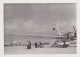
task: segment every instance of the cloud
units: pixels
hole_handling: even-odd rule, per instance
[[[23,23],[25,29],[29,30],[30,29],[34,29],[34,28],[38,27],[36,23],[34,22],[36,21],[30,20]]]
[[[5,4],[4,9],[4,16],[5,20],[4,18],[5,26],[5,32],[12,33],[28,33],[33,34],[31,33],[35,34],[33,33],[38,34],[53,34],[53,33],[52,29],[54,24],[58,24],[60,31],[64,31],[71,30],[73,25],[76,26],[76,20],[75,22],[76,18],[76,7],[74,3],[66,4],[67,3],[62,4],[64,3],[48,3],[50,4],[46,3],[46,4],[44,3],[42,4]]]

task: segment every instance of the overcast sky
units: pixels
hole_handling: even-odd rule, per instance
[[[4,7],[4,15],[5,29],[5,33],[13,33],[28,34],[42,34],[53,35],[53,31],[52,28],[53,30],[53,25],[56,24],[59,26],[60,31],[65,32],[65,31],[69,31],[73,30],[72,26],[76,26],[76,4],[72,3],[68,4],[69,3],[64,4],[66,3],[63,4],[57,3],[58,4],[54,3],[50,4],[46,3],[42,4],[32,4],[28,3],[30,4],[5,4]]]

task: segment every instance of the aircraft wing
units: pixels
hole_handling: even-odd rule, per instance
[[[65,39],[67,37],[63,36],[58,36],[46,35],[39,35],[27,34],[12,34],[10,35],[15,35],[26,36],[33,37],[44,38],[49,38],[60,39]]]
[[[58,36],[46,35],[26,35],[29,36],[37,37],[44,38],[64,38],[64,36]]]

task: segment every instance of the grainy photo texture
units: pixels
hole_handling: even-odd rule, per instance
[[[17,3],[12,3],[14,4],[9,3],[5,3],[4,6],[4,54],[76,54],[77,44],[77,40],[76,40],[77,38],[76,33],[77,35],[76,26],[76,4],[74,3],[21,3],[23,4]]]

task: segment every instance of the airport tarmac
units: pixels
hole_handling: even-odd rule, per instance
[[[14,54],[14,55],[17,54],[76,54],[77,52],[77,48],[75,47],[62,48],[37,48],[27,49],[27,47],[4,47],[4,54],[6,55],[11,54],[9,55]]]

